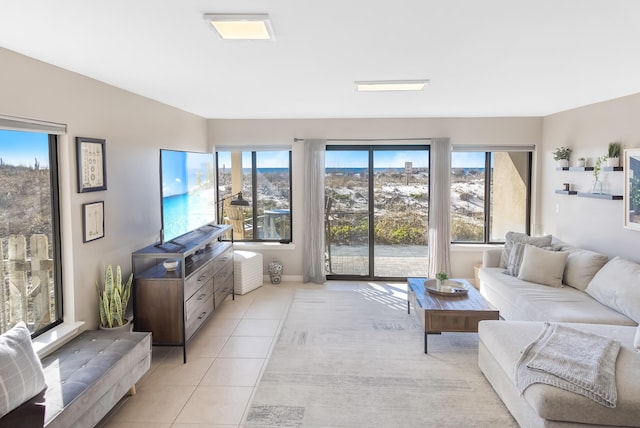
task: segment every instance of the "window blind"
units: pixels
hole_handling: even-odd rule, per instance
[[[50,122],[40,121],[29,119],[6,116],[0,115],[0,129],[16,131],[24,131],[37,132],[49,134],[60,135],[66,134],[67,130],[66,125]]]

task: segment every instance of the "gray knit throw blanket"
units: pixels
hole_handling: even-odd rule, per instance
[[[521,396],[527,387],[535,383],[541,383],[555,386],[585,396],[606,407],[616,408],[617,392],[615,378],[615,366],[620,347],[620,342],[603,336],[585,332],[567,326],[546,322],[541,335],[524,349],[516,367],[516,383]]]

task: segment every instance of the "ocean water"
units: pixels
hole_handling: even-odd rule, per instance
[[[190,193],[186,193],[163,198],[162,203],[162,212],[164,235],[164,240],[168,241],[204,225],[214,221],[216,208],[215,193],[210,190],[203,190]]]

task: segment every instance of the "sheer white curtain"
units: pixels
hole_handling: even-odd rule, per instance
[[[311,140],[305,139],[304,164],[305,169],[304,202],[304,209],[305,235],[303,251],[303,281],[321,284],[326,281],[324,258],[325,258],[324,219],[324,185],[326,140],[315,139]]]
[[[430,179],[431,185],[429,207],[429,226],[428,247],[429,255],[428,276],[434,278],[437,272],[446,272],[450,277],[451,273],[450,252],[450,201],[451,147],[449,138],[433,138],[430,149],[431,163]]]

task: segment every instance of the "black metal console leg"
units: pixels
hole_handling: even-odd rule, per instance
[[[428,348],[428,333],[425,332],[424,337],[424,353],[427,354]]]
[[[410,302],[411,301],[407,300],[407,313],[410,314]]]

